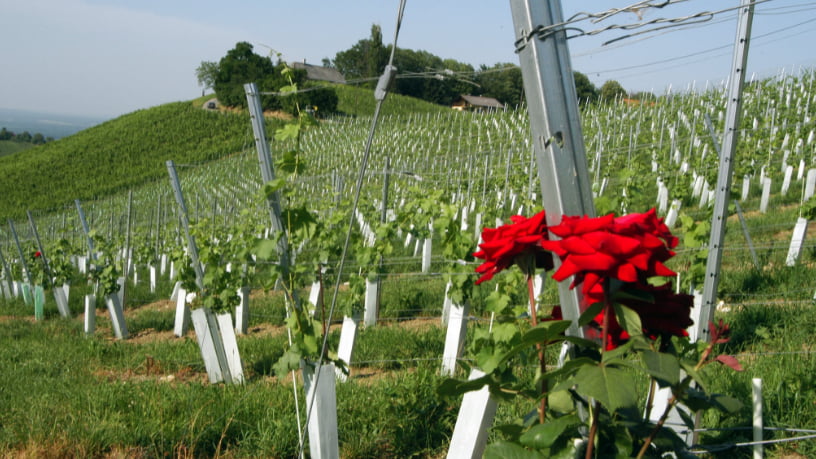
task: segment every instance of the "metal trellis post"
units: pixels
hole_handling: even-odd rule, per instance
[[[85,214],[79,199],[75,199],[75,203],[79,216],[82,228],[87,240],[88,248],[89,249],[88,256],[89,254],[88,263],[95,259],[95,255],[94,244],[93,240],[90,234],[89,226],[87,222]]]
[[[519,56],[530,121],[534,152],[537,164],[542,200],[549,226],[559,224],[563,215],[595,215],[572,69],[566,41],[566,31],[561,27],[539,35],[536,31],[564,21],[560,0],[537,1],[529,0],[510,0],[516,36],[516,50]],[[581,312],[580,289],[569,289],[570,281],[558,283],[559,292],[564,319],[574,321],[568,333],[574,336],[584,336],[584,330],[579,329],[577,322]]]
[[[0,249],[0,264],[1,265],[4,273],[4,277],[6,284],[8,295],[12,295],[13,291],[13,281],[10,269],[2,252]]]
[[[52,276],[45,252],[38,232],[37,227],[33,219],[31,212],[27,210],[27,215],[35,240],[37,247],[41,254],[40,258],[41,258],[43,265],[44,271],[47,277],[48,286],[53,281]]]
[[[19,253],[21,266],[24,272],[27,281],[29,285],[33,285],[30,271],[27,265],[26,258],[18,237],[13,221],[10,219],[8,219],[8,223],[16,245]]]
[[[204,291],[203,276],[203,270],[198,255],[198,249],[195,240],[190,232],[187,211],[179,181],[173,160],[167,160],[166,165],[169,173],[171,185],[173,189],[180,211],[180,217],[187,238],[189,254],[192,262],[192,266],[196,274],[196,284],[200,291]]]
[[[699,317],[695,321],[698,331],[697,337],[706,341],[710,338],[709,324],[713,319],[722,258],[727,212],[733,169],[733,160],[738,138],[741,116],[742,90],[745,77],[754,5],[753,0],[742,0],[738,15],[738,25],[729,83],[724,132],[719,167],[709,244],[709,249],[704,282],[702,303]]]
[[[265,184],[275,180],[275,174],[273,169],[269,147],[266,139],[265,122],[258,89],[255,83],[249,83],[244,85],[258,156],[262,178]],[[287,237],[281,216],[280,194],[276,191],[267,195],[268,206],[273,230],[280,233],[277,246],[280,259],[280,265],[283,272],[282,279],[286,289],[290,290],[289,285],[288,272],[290,261],[290,255],[288,249]],[[300,307],[296,300],[295,307]]]

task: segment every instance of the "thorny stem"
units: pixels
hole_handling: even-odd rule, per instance
[[[597,434],[597,421],[599,413],[600,408],[600,404],[596,399],[593,404],[593,408],[590,414],[592,418],[592,422],[590,428],[585,457],[585,459],[589,459],[593,456],[594,452],[594,440]]]
[[[649,447],[659,431],[663,426],[668,417],[671,410],[677,404],[678,400],[676,396],[672,396],[667,405],[663,413],[654,428],[651,432],[649,436],[645,441],[640,450],[637,456],[638,459],[642,458],[647,451]]]
[[[600,353],[601,351],[601,365],[603,365],[603,358],[606,347],[608,336],[609,316],[612,312],[612,308],[609,299],[609,282],[608,279],[604,281],[604,312],[602,325],[601,344]],[[589,459],[593,456],[594,448],[594,442],[597,431],[597,425],[600,412],[600,404],[597,400],[593,403],[595,408],[592,418],[589,434],[585,459]]]
[[[679,401],[675,394],[670,399],[665,410],[645,441],[637,457],[638,459],[643,457],[652,442],[664,424],[671,410]],[[695,372],[704,366],[716,343],[712,340],[706,347],[694,368]],[[688,375],[684,380],[683,385],[687,387],[687,382],[692,378]]]
[[[539,421],[542,425],[545,422],[547,398],[546,397],[546,381],[544,381],[543,376],[546,372],[545,353],[540,343],[537,343],[536,346],[538,353],[541,375],[542,373],[541,390],[542,398],[540,403],[539,412]],[[538,326],[536,299],[534,289],[532,273],[534,269],[531,267],[527,272],[526,277],[527,281],[529,304],[530,302],[531,322],[533,327]]]

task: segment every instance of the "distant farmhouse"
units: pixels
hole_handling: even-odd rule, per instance
[[[311,81],[319,81],[343,84],[347,83],[344,77],[337,69],[308,64],[304,62],[292,62],[289,67],[298,70],[305,70],[307,75],[307,79]]]
[[[460,111],[473,111],[477,112],[488,111],[495,111],[504,110],[505,106],[495,98],[479,96],[465,95],[461,95],[459,99],[452,104],[452,109]]]

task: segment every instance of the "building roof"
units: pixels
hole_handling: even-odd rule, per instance
[[[476,96],[468,95],[462,95],[461,98],[467,103],[473,106],[489,108],[504,109],[504,105],[496,99],[491,97]]]
[[[322,81],[345,84],[346,82],[345,78],[338,70],[331,68],[313,65],[302,62],[293,62],[290,66],[294,69],[301,69],[307,71],[307,79],[315,81]]]

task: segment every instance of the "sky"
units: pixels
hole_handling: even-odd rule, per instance
[[[399,0],[265,0],[0,0],[0,108],[109,118],[165,103],[196,98],[202,94],[194,72],[202,61],[217,61],[240,41],[249,41],[260,56],[278,51],[287,62],[302,61],[317,64],[369,36],[372,24],[381,25],[385,44],[393,43]],[[714,12],[738,6],[739,0],[675,0],[678,4],[619,13],[597,24],[586,20],[572,25],[589,34],[568,40],[573,69],[587,74],[596,86],[615,79],[629,91],[676,92],[722,85],[729,73],[737,18],[735,10],[713,14],[712,20],[632,37],[607,45],[602,43],[645,28],[626,31],[612,30],[590,34],[611,25],[628,25],[662,18],[671,19],[708,11]],[[422,51],[478,66],[505,62],[518,64],[509,2],[498,0],[407,0],[397,46]],[[816,0],[767,0],[756,6],[747,75],[762,78],[816,68]],[[565,19],[581,12],[594,13],[636,4],[636,0],[561,0]]]

